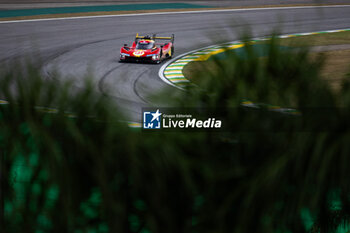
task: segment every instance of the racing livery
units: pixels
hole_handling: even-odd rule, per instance
[[[148,35],[144,36],[140,36],[136,34],[135,40],[129,48],[126,43],[120,50],[120,62],[128,61],[143,62],[161,63],[164,59],[171,58],[174,52],[174,34],[170,37],[157,37],[156,34],[150,36]],[[161,43],[158,41],[162,41]]]

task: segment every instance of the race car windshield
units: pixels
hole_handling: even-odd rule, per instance
[[[136,49],[142,50],[146,50],[151,49],[154,45],[154,43],[152,42],[140,42],[136,45]]]

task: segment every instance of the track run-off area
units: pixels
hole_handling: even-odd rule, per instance
[[[119,63],[119,50],[123,44],[132,42],[136,33],[166,35],[175,34],[175,56],[215,44],[238,40],[243,32],[250,32],[253,37],[266,37],[277,30],[281,34],[290,34],[323,31],[350,28],[350,5],[312,6],[254,8],[173,12],[166,12],[116,15],[88,16],[71,18],[40,19],[20,21],[9,21],[0,23],[0,62],[5,63],[18,60],[21,56],[39,58],[40,57],[43,74],[49,76],[54,71],[59,71],[61,79],[68,78],[74,78],[76,88],[80,88],[83,83],[83,78],[88,74],[93,77],[97,91],[109,94],[119,105],[132,121],[140,122],[142,107],[163,105],[167,103],[155,103],[151,100],[150,96],[166,88],[174,92],[179,90],[160,79],[158,74],[162,65],[127,63]]]
[[[214,45],[199,49],[180,55],[164,64],[159,71],[159,76],[162,80],[170,85],[178,88],[184,90],[183,86],[184,87],[188,85],[190,81],[184,74],[184,67],[191,62],[202,61],[207,61],[210,57],[221,53],[225,53],[226,51],[238,49],[244,47],[244,41],[233,41],[231,42],[227,42],[222,44]],[[292,34],[280,35],[276,37],[280,39],[289,38],[293,38],[303,36],[317,35],[333,33],[344,32],[350,32],[350,27],[345,29],[341,29],[324,31],[316,32],[309,32],[297,34]],[[271,37],[265,37],[261,38],[252,38],[249,43],[253,44],[264,41],[267,41],[271,39]]]

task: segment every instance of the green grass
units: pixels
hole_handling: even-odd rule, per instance
[[[322,57],[311,59],[306,50],[291,51],[281,50],[274,39],[268,45],[268,54],[264,62],[249,45],[245,46],[245,58],[231,54],[229,60],[217,61],[221,69],[200,73],[200,88],[191,86],[179,96],[173,96],[173,106],[180,107],[196,106],[212,114],[215,110],[223,112],[221,118],[227,127],[225,132],[137,132],[120,123],[122,119],[115,103],[104,95],[97,93],[89,78],[78,92],[71,82],[60,82],[59,76],[48,80],[41,77],[39,70],[32,66],[23,67],[19,65],[1,70],[0,89],[3,96],[11,104],[0,106],[0,141],[2,189],[5,206],[5,214],[0,227],[1,232],[145,232],[159,233],[167,231],[171,233],[220,232],[336,232],[337,228],[348,227],[350,211],[350,186],[348,175],[350,133],[348,126],[350,99],[350,83],[345,80],[339,92],[334,93],[320,77],[320,70],[323,65]],[[270,112],[265,109],[247,109],[240,106],[242,98],[298,108],[302,114],[297,117]],[[35,106],[55,107],[58,111],[55,115],[38,111]],[[74,117],[67,117],[67,112],[74,113]],[[167,90],[166,99],[172,98]]]
[[[325,64],[321,70],[321,77],[325,80],[332,86],[334,90],[338,91],[340,90],[342,81],[347,78],[347,74],[350,70],[350,32],[339,32],[335,33],[329,33],[296,37],[281,39],[278,42],[282,49],[300,47],[312,48],[314,46],[322,46],[317,49],[322,52],[316,52],[310,51],[310,59],[317,58],[321,53],[325,60]],[[185,76],[193,82],[198,84],[200,81],[196,79],[197,75],[198,71],[205,69],[214,70],[220,69],[222,64],[215,61],[215,59],[222,59],[218,56],[226,56],[223,54],[219,54],[204,62],[192,62],[185,66],[183,71]],[[256,49],[257,55],[261,56],[263,62],[267,52],[265,48],[267,44],[264,42],[258,42],[257,44],[252,46]],[[244,53],[244,48],[229,51],[226,53],[235,53],[239,55]],[[341,46],[345,46],[342,50]],[[335,47],[333,46],[340,46],[341,47]],[[261,50],[265,50],[262,53]],[[260,47],[263,45],[262,49]]]
[[[346,32],[326,33],[323,34],[311,35],[296,37],[291,38],[281,39],[281,44],[284,45],[290,46],[292,44],[308,46],[318,46],[333,45],[350,44],[350,32],[348,31]]]
[[[153,10],[176,9],[184,9],[203,8],[207,8],[207,6],[199,5],[184,3],[152,3],[150,4],[135,4],[113,5],[87,6],[66,7],[44,8],[23,9],[9,10],[0,10],[0,18],[20,17],[31,16],[35,16],[55,14],[65,14],[88,13],[101,12],[124,11],[134,11]]]

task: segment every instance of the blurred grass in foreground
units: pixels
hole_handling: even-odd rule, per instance
[[[229,60],[215,62],[223,69],[198,71],[201,83],[199,87],[189,87],[188,91],[177,97],[177,107],[190,106],[223,110],[225,114],[223,120],[229,124],[233,131],[222,133],[165,133],[161,132],[149,133],[136,132],[119,123],[120,117],[116,106],[106,97],[95,92],[91,82],[87,79],[85,87],[79,90],[73,89],[72,84],[59,82],[59,77],[49,80],[43,80],[38,70],[30,66],[23,73],[14,69],[1,72],[1,95],[11,103],[0,107],[0,133],[2,192],[4,199],[4,212],[0,232],[139,232],[144,233],[183,232],[334,232],[341,228],[348,229],[350,209],[350,187],[348,178],[350,143],[350,134],[347,128],[349,116],[346,110],[350,107],[349,83],[346,79],[341,91],[335,94],[319,76],[323,62],[322,57],[310,60],[306,49],[296,51],[280,50],[277,40],[273,39],[268,46],[268,55],[264,63],[247,43],[244,58],[231,53]],[[298,108],[303,113],[314,108],[328,110],[313,118],[303,117],[300,125],[295,125],[294,117],[275,118],[261,117],[260,109],[249,115],[239,106],[243,99]],[[332,111],[332,130],[316,128],[324,123],[324,116]],[[35,106],[54,107],[59,111],[55,114],[38,112]],[[245,132],[236,129],[254,124],[256,130]],[[74,117],[66,115],[68,111],[74,113]],[[284,129],[276,132],[276,127]]]
[[[342,82],[350,68],[350,32],[325,33],[321,34],[297,36],[295,37],[279,39],[278,43],[280,46],[281,50],[297,48],[305,48],[309,50],[309,55],[311,60],[313,59],[317,60],[320,55],[324,57],[325,60],[320,73],[320,77],[327,81],[335,91],[339,91],[341,88]],[[192,80],[193,82],[197,82],[197,80],[193,80],[194,76],[192,73],[197,73],[197,71],[206,67],[210,69],[216,69],[215,57],[217,58],[222,57],[224,60],[225,54],[218,54],[206,61],[192,62],[185,66],[184,71],[185,77]],[[255,43],[252,47],[261,58],[262,60],[266,56],[268,47],[265,41]],[[238,55],[244,54],[245,48],[240,48],[233,51],[228,51],[228,53],[232,52]],[[220,64],[217,69],[221,69]]]

